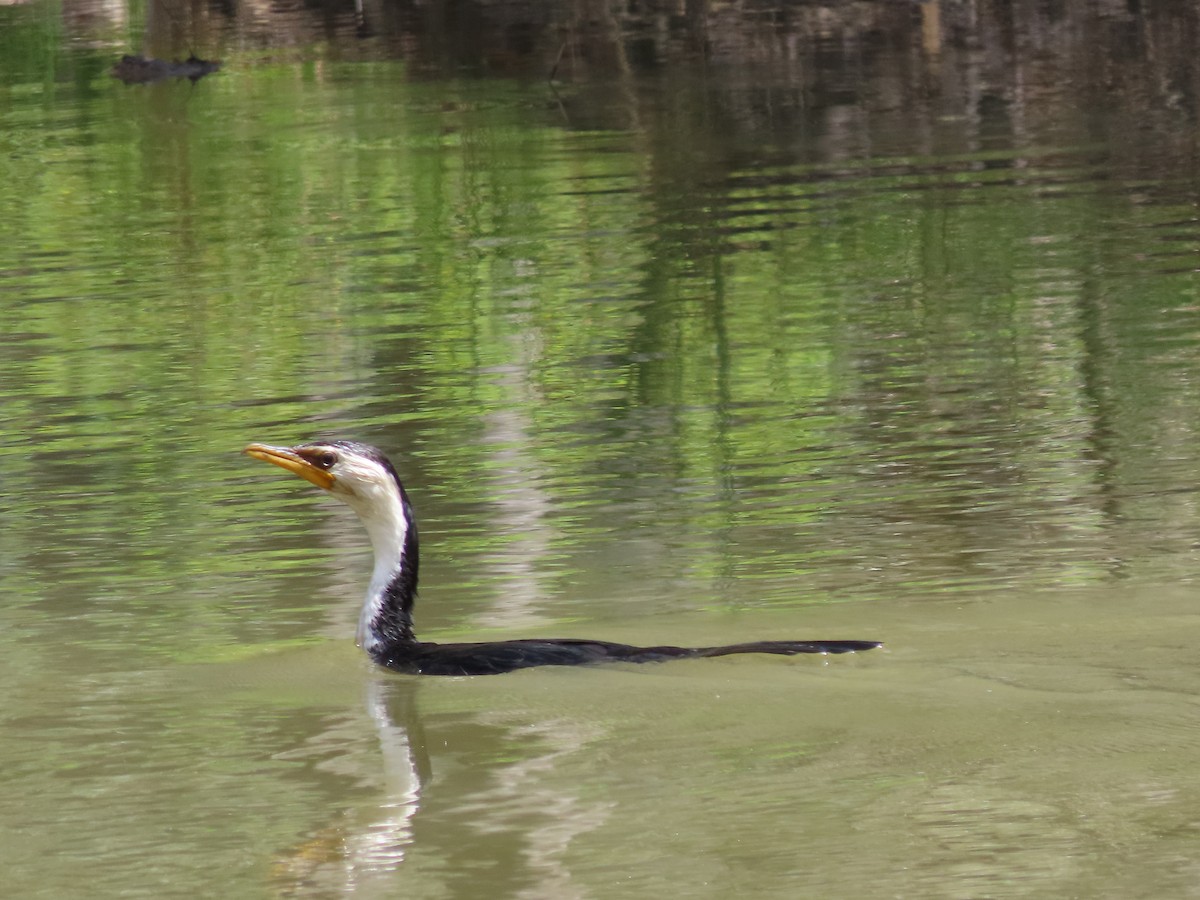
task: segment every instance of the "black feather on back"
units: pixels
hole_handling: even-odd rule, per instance
[[[745,653],[763,653],[785,655],[808,654],[837,654],[877,648],[881,643],[872,641],[766,641],[711,647],[689,648],[670,646],[641,647],[610,642],[579,639],[525,639],[485,643],[462,643],[444,644],[416,642],[400,646],[387,646],[374,654],[376,662],[388,668],[411,674],[463,676],[503,673],[537,666],[575,666],[606,662],[647,663],[686,658],[711,657]]]

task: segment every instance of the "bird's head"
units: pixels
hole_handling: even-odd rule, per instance
[[[384,510],[397,504],[407,505],[407,497],[392,464],[379,450],[369,445],[347,441],[318,441],[291,447],[281,447],[252,442],[243,451],[251,457],[271,463],[287,470],[323,489],[350,506],[365,520],[372,520]]]
[[[417,528],[406,492],[393,466],[384,454],[370,445],[341,440],[312,442],[292,447],[280,447],[257,443],[249,444],[244,451],[249,456],[281,467],[325,490],[352,508],[363,522],[374,548],[375,568],[359,621],[358,643],[371,652],[382,645],[413,640],[411,612],[417,588],[419,561]]]

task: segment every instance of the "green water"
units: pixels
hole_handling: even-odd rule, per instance
[[[219,76],[131,87],[107,78],[107,55],[54,34],[52,8],[1,9],[0,152],[0,866],[9,896],[808,897],[1190,896],[1195,891],[1197,700],[1195,583],[1200,573],[1200,286],[1190,125],[1117,100],[1064,115],[1053,95],[1027,98],[1022,120],[923,108],[917,117],[866,102],[805,106],[751,82],[686,68],[548,85],[542,80],[413,77],[404,62],[231,51]],[[354,516],[300,481],[238,455],[249,440],[284,444],[329,435],[368,440],[391,454],[417,507],[423,548],[419,634],[461,640],[550,635],[687,645],[786,637],[884,639],[886,650],[831,659],[744,657],[633,669],[533,670],[497,678],[418,680],[375,671],[352,643],[369,553]]]

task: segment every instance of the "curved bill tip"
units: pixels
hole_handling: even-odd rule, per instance
[[[258,443],[252,443],[243,448],[243,453],[256,459],[271,463],[285,469],[317,486],[326,490],[331,489],[336,480],[332,474],[316,466],[293,448],[280,447]]]

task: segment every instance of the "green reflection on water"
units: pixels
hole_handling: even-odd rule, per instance
[[[239,463],[226,454],[252,436],[286,441],[329,430],[365,433],[401,452],[465,561],[525,554],[541,561],[553,586],[584,574],[589,535],[620,543],[632,554],[627,580],[661,586],[690,578],[726,594],[731,583],[753,583],[756,598],[734,592],[729,604],[797,600],[797,576],[834,572],[823,588],[894,563],[879,592],[975,588],[1008,578],[1016,563],[1035,584],[1103,578],[1111,571],[1110,516],[1102,495],[1112,478],[1108,414],[1136,413],[1168,395],[1190,360],[1172,358],[1156,384],[1140,366],[1123,408],[1103,408],[1126,356],[1107,350],[1122,335],[1137,356],[1160,346],[1137,317],[1123,316],[1125,269],[1109,258],[1115,222],[1151,256],[1175,210],[1129,207],[1121,196],[1076,185],[1061,156],[1014,182],[1015,154],[891,160],[846,169],[766,168],[655,177],[634,135],[564,133],[529,88],[409,84],[395,64],[234,70],[196,87],[169,84],[69,99],[64,125],[18,130],[41,140],[28,160],[58,150],[53,164],[10,184],[5,305],[4,422],[62,460],[51,471],[69,487],[89,482],[114,488],[106,499],[63,497],[80,544],[98,543],[119,507],[155,550],[111,549],[114,571],[128,571],[140,552],[150,581],[181,568],[178,528],[197,521],[187,548],[202,571],[246,517],[207,500],[214,477],[234,491]],[[1169,275],[1137,289],[1138,306],[1186,312],[1192,289]],[[493,514],[507,505],[532,528],[497,529]],[[901,572],[919,540],[924,574]],[[1097,271],[1111,275],[1101,295],[1089,291]],[[23,490],[31,504],[35,471],[28,467]]]

